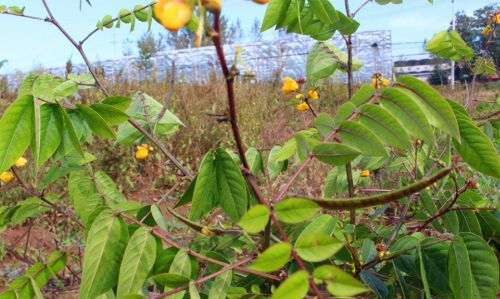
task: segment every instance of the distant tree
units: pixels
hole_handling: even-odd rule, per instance
[[[244,30],[242,27],[241,20],[237,19],[235,23],[230,23],[227,17],[221,15],[220,24],[220,32],[221,40],[223,44],[229,44],[234,43],[240,41],[244,38]],[[166,47],[173,49],[184,49],[193,47],[195,37],[195,33],[184,27],[180,30],[175,32],[170,32],[165,36],[166,42]],[[201,46],[205,46],[212,45],[212,39],[204,38],[202,42]],[[208,23],[213,24],[213,14],[207,15]]]
[[[487,38],[480,34],[486,25],[488,19],[496,12],[497,8],[491,4],[484,7],[476,10],[475,10],[471,16],[462,11],[456,14],[456,29],[468,45],[474,49],[477,53],[481,55],[486,46]],[[495,38],[489,48],[488,56],[492,58],[497,68],[500,69],[500,39]]]
[[[0,69],[9,61],[6,60],[0,60]]]
[[[257,18],[255,18],[252,26],[249,33],[249,37],[253,40],[261,40],[262,38],[261,27],[261,23],[259,19]]]
[[[429,84],[434,85],[448,85],[448,73],[447,71],[442,69],[439,65],[435,65],[433,73],[430,76],[428,80]]]
[[[136,65],[139,70],[147,74],[151,71],[154,65],[151,59],[155,54],[164,49],[163,36],[162,38],[161,34],[157,40],[149,30],[148,32],[144,33],[137,42],[138,52],[138,57],[136,60]]]

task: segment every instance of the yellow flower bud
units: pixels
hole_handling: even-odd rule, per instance
[[[297,110],[300,111],[305,111],[311,108],[309,106],[307,103],[300,103],[302,104],[298,104],[296,107]]]
[[[319,98],[319,93],[315,90],[310,90],[308,91],[309,99],[314,100],[318,100]]]
[[[295,97],[297,99],[301,100],[305,98],[305,97],[302,93],[298,93]]]
[[[203,227],[201,231],[202,233],[203,234],[207,236],[211,236],[215,235],[215,233],[211,231],[208,227],[204,226],[206,227]]]
[[[27,164],[28,160],[23,157],[20,158],[16,161],[14,165],[16,166],[14,167],[20,168],[24,167]]]
[[[282,89],[282,90],[285,94],[289,94],[295,92],[299,90],[299,86],[297,82],[293,79],[289,77],[285,77],[284,79],[284,83]]]
[[[139,160],[144,160],[148,158],[149,154],[149,152],[147,148],[140,147],[136,152],[135,157]]]
[[[14,175],[10,172],[4,172],[0,174],[0,181],[4,183],[8,183],[14,179]]]
[[[360,174],[361,177],[369,177],[370,175],[370,171],[368,170],[362,170]]]
[[[432,189],[430,188],[432,187],[428,186],[424,189],[428,191]]]

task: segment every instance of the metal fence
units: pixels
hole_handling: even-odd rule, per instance
[[[307,55],[316,42],[312,38],[299,35],[287,35],[286,38],[269,41],[260,41],[230,45],[225,45],[224,48],[228,61],[233,61],[235,53],[239,46],[242,50],[239,68],[241,70],[249,70],[257,81],[275,80],[279,76],[290,76],[295,78],[304,77]],[[167,72],[172,69],[172,65],[175,61],[176,79],[187,82],[206,82],[216,74],[220,74],[219,67],[214,47],[202,47],[189,49],[175,50],[160,52],[151,59],[153,64],[153,73],[156,78],[165,78]],[[383,31],[357,32],[353,37],[353,54],[363,62],[363,67],[354,76],[355,81],[368,81],[372,73],[377,72],[381,73],[385,76],[390,77],[392,73],[392,61],[391,31]],[[106,60],[96,64],[108,80],[143,80],[147,74],[138,70],[135,57],[128,57],[118,60]],[[337,35],[329,41],[340,49],[345,51],[344,39]],[[21,75],[6,75],[10,86],[18,86]],[[66,71],[65,67],[48,69],[55,76],[64,76]],[[84,64],[73,65],[73,72],[77,73],[86,72],[87,68]],[[338,75],[339,80],[343,80],[342,75]]]

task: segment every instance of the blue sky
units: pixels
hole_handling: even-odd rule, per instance
[[[404,4],[380,6],[374,3],[369,4],[355,17],[361,24],[359,31],[380,30],[391,29],[395,55],[422,53],[422,43],[436,32],[448,28],[452,13],[451,0],[434,0],[434,4],[430,5],[427,0],[404,0]],[[9,73],[18,70],[27,71],[41,65],[48,67],[62,66],[69,57],[76,63],[81,62],[79,55],[60,34],[55,27],[43,22],[5,15],[0,15],[0,26],[2,30],[0,50],[0,60],[7,59],[8,63],[0,72]],[[135,4],[147,4],[148,0],[92,0],[92,8],[85,4],[79,9],[79,0],[47,0],[55,16],[59,21],[75,39],[79,40],[92,30],[98,20],[107,14],[116,15],[121,8],[132,8]],[[146,24],[138,24],[135,31],[130,34],[127,26],[117,29],[108,29],[95,35],[85,45],[86,52],[92,61],[118,58],[122,56],[124,42],[128,39],[134,41],[147,29]],[[260,19],[264,16],[265,6],[255,4],[248,0],[224,0],[224,12],[233,22],[239,17],[244,28],[248,30],[256,18]],[[22,6],[26,6],[25,14],[43,17],[47,16],[40,0],[4,0],[1,4]],[[455,0],[456,11],[464,10],[468,13],[487,4],[499,4],[500,1],[486,0]],[[331,0],[337,9],[343,10],[343,0]],[[356,9],[364,0],[351,0],[352,10]],[[151,29],[156,33],[162,32],[163,28],[156,24]],[[272,38],[272,34],[267,34],[264,38]],[[135,42],[129,45],[135,49]]]

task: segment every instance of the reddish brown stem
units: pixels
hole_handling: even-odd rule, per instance
[[[219,270],[200,279],[195,281],[194,284],[196,285],[200,285],[207,281],[211,280],[220,275],[235,268],[245,264],[251,261],[252,259],[253,258],[249,257],[242,260],[232,264],[226,266]],[[182,286],[161,294],[149,297],[152,299],[158,299],[165,298],[169,296],[180,292],[188,288],[189,288],[189,284]]]

